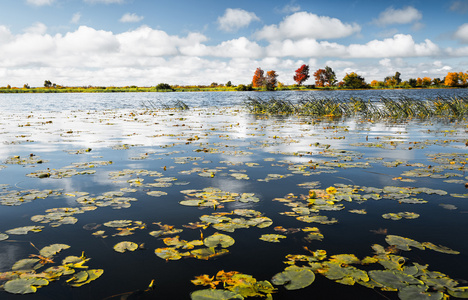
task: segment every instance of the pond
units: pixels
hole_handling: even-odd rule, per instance
[[[239,299],[258,296],[268,299],[343,299],[352,295],[356,299],[426,299],[441,299],[444,293],[452,298],[467,296],[463,287],[468,285],[467,200],[468,127],[465,121],[405,121],[399,122],[346,119],[334,121],[295,116],[271,117],[250,114],[241,104],[248,97],[268,98],[281,97],[294,101],[306,97],[324,97],[376,99],[380,97],[399,97],[403,91],[334,92],[234,93],[23,94],[1,95],[0,142],[0,281],[5,290],[0,292],[0,299],[191,299],[218,299]],[[463,95],[463,90],[410,90],[406,96],[417,98]],[[142,103],[169,104],[179,100],[189,105],[190,110],[144,109]],[[203,298],[203,293],[212,293],[210,298]],[[212,288],[216,291],[192,292]]]

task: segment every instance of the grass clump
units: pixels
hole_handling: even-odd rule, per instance
[[[360,117],[370,119],[416,119],[439,118],[446,118],[459,119],[468,117],[468,97],[454,97],[448,98],[438,97],[435,99],[421,100],[405,97],[401,97],[397,99],[381,98],[377,101],[365,100],[358,98],[351,98],[348,100],[341,100],[333,98],[326,98],[318,99],[314,98],[304,99],[294,103],[288,100],[272,99],[268,100],[264,100],[249,98],[245,101],[245,105],[251,113],[271,115],[295,115],[319,117],[341,118],[348,117]]]

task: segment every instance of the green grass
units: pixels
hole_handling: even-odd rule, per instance
[[[319,99],[313,98],[302,100],[297,103],[285,100],[277,99],[264,100],[249,98],[245,101],[245,105],[251,113],[270,115],[297,115],[319,117],[341,118],[346,117],[360,117],[370,119],[416,119],[439,118],[452,118],[459,119],[468,117],[468,97],[436,98],[437,99],[419,100],[405,97],[401,97],[397,99],[381,98],[380,101],[367,101],[357,98],[352,98],[345,101],[332,98],[323,98]]]

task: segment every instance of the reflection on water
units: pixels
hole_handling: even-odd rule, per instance
[[[202,107],[183,112],[162,110],[146,111],[139,109],[138,101],[145,97],[174,97],[176,94],[133,94],[132,103],[123,104],[130,95],[69,95],[77,106],[65,106],[63,112],[40,108],[39,102],[23,113],[11,109],[3,114],[0,123],[1,198],[0,215],[0,233],[22,226],[44,225],[42,232],[14,235],[0,242],[0,272],[8,271],[15,262],[37,252],[30,242],[39,249],[55,242],[72,246],[60,254],[56,262],[69,255],[79,255],[84,251],[91,259],[87,264],[92,269],[104,269],[103,276],[81,288],[71,288],[62,279],[38,290],[37,294],[25,296],[31,299],[100,299],[145,288],[155,278],[154,299],[188,299],[190,292],[201,288],[190,283],[195,276],[233,270],[252,275],[259,280],[267,280],[284,269],[285,256],[289,254],[310,254],[304,247],[314,251],[323,248],[329,255],[349,253],[361,258],[374,255],[371,245],[378,244],[387,247],[385,236],[370,232],[385,228],[388,233],[448,247],[462,253],[454,255],[415,249],[397,254],[407,257],[407,263],[428,264],[431,271],[440,271],[453,278],[467,280],[468,246],[463,237],[467,236],[466,215],[468,208],[464,184],[468,179],[465,173],[467,124],[452,124],[407,122],[402,124],[361,122],[353,119],[336,122],[311,122],[306,118],[258,118],[239,108],[222,108],[227,98],[218,99],[220,108]],[[153,237],[148,233],[160,229],[159,222],[184,230],[176,235],[187,241],[200,239],[200,229],[206,238],[218,231],[212,226],[191,229],[183,226],[198,223],[203,215],[223,215],[235,218],[232,212],[237,209],[253,209],[274,222],[266,228],[252,226],[222,233],[230,235],[237,242],[228,248],[229,254],[208,260],[198,260],[192,257],[167,262],[154,254],[154,249],[166,247],[162,237]],[[345,286],[317,274],[316,282],[304,289],[290,292],[280,286],[273,299],[340,299],[351,293],[362,299],[382,299],[381,293],[391,300],[399,298],[395,292],[379,292],[360,286]],[[230,201],[208,206],[185,206],[178,204],[187,197],[183,190],[200,190],[212,186],[231,193],[254,193],[260,201]],[[336,202],[336,207],[325,206],[318,212],[309,212],[306,200],[309,190],[300,185],[316,181],[321,189],[333,186],[355,190],[353,198]],[[76,221],[55,226],[62,219],[40,224],[38,215],[47,215],[52,208],[93,208],[72,216]],[[404,193],[376,192],[381,199],[363,198],[370,188],[381,189],[392,186],[406,188],[427,187],[447,194],[419,193],[410,197]],[[117,229],[101,225],[112,220],[131,220],[144,222],[146,227],[126,230],[132,235],[116,235]],[[338,220],[337,224],[305,223],[296,218],[302,214],[310,216],[321,215]],[[292,229],[279,243],[268,243],[258,238],[265,234],[276,234],[279,226]],[[114,251],[114,245],[122,241],[131,241],[147,249],[121,253]],[[395,221],[383,218],[384,213],[415,212],[420,218]],[[299,229],[316,226],[324,237],[322,241],[306,239],[307,233]],[[90,223],[100,224],[106,238],[82,227]],[[62,99],[68,95],[29,95],[36,100]],[[105,106],[110,99],[117,99],[112,110],[87,111]],[[277,201],[292,192],[297,198],[289,203]],[[193,102],[204,106],[206,94],[200,93]],[[17,298],[5,292],[0,292],[2,300]],[[363,269],[382,269],[381,265],[373,264]],[[51,190],[51,194],[36,197],[37,193]],[[232,174],[245,174],[248,178],[234,178]],[[349,213],[350,210],[366,211],[366,214]],[[10,95],[2,95],[2,106]]]

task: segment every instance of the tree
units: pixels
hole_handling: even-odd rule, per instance
[[[231,87],[232,85],[231,81],[229,81],[226,83],[226,87]]]
[[[295,74],[293,78],[297,83],[299,85],[301,85],[310,77],[309,72],[309,66],[304,64],[302,66],[295,71]]]
[[[422,81],[422,85],[425,86],[430,86],[432,82],[432,79],[429,77],[423,77]]]
[[[270,71],[268,71],[267,74],[265,82],[266,82],[266,89],[269,90],[274,90],[277,84],[277,80],[278,74],[277,76],[276,71],[272,70]]]
[[[49,80],[45,80],[44,85],[44,87],[48,88],[52,87],[52,82]]]
[[[453,87],[458,86],[459,82],[459,74],[456,72],[448,72],[447,77],[446,75],[444,83],[446,86],[450,86]]]
[[[165,83],[159,83],[156,87],[157,90],[172,90],[172,88],[169,84]]]
[[[412,87],[413,87],[413,88],[417,86],[417,80],[413,78],[411,78],[408,80],[408,84]]]
[[[441,84],[441,79],[439,78],[435,78],[432,80],[432,84],[435,86],[437,86]]]
[[[354,72],[352,72],[348,74],[343,78],[344,86],[350,88],[361,88],[365,86],[366,85],[365,80],[362,76],[359,75]]]
[[[326,82],[326,70],[324,69],[318,69],[313,75],[315,79],[315,86],[318,87],[324,87]]]
[[[23,85],[24,90],[25,89],[29,89],[30,87],[28,83],[27,83]]]
[[[252,82],[253,87],[263,87],[265,84],[265,79],[264,72],[259,66],[255,71]]]
[[[333,86],[335,85],[337,81],[336,79],[336,75],[334,71],[330,67],[326,66],[325,69],[325,79],[327,86]]]
[[[400,77],[401,75],[401,73],[400,72],[396,72],[394,76],[393,77],[394,81],[395,79],[396,85],[402,84],[401,83],[402,81]]]

